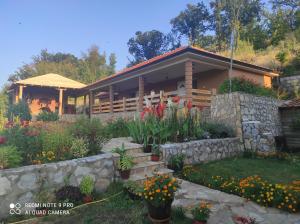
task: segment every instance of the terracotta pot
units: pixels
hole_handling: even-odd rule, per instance
[[[132,170],[119,170],[120,175],[122,179],[126,180],[129,179],[130,175],[130,171]]]
[[[159,157],[160,159],[159,155],[151,155],[151,161],[159,161]]]
[[[199,221],[195,220],[194,219],[193,224],[206,224],[208,222],[204,221]]]
[[[144,153],[150,153],[152,150],[152,146],[151,145],[147,145],[147,146],[143,148]]]
[[[163,224],[161,223],[167,224],[169,223],[171,215],[171,205],[173,201],[174,200],[167,202],[164,204],[158,207],[152,205],[151,203],[147,202],[148,212],[149,218],[153,223],[157,223]]]
[[[2,144],[6,143],[6,137],[2,136],[0,136],[0,144]]]
[[[93,201],[93,198],[90,196],[85,196],[84,198],[83,196],[83,201],[84,203],[88,203]]]

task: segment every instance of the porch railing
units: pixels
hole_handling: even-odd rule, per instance
[[[200,107],[206,107],[210,105],[212,95],[216,94],[215,93],[215,90],[210,90],[192,89],[192,98],[193,106]],[[112,106],[113,112],[117,112],[136,111],[138,110],[139,101],[139,97],[131,98],[127,98],[123,97],[125,98],[119,100],[113,101]],[[168,98],[173,97],[178,95],[178,91],[174,91],[168,92],[161,91],[158,93],[152,94],[144,96],[144,98],[147,98],[152,104],[156,104],[159,103],[161,98],[164,99],[165,103],[166,103]],[[92,105],[92,113],[94,114],[105,113],[110,113],[111,111],[111,107],[110,102],[100,102],[100,103],[96,105]],[[146,101],[144,99],[144,106],[146,105]],[[181,98],[185,98],[185,96],[181,96]]]

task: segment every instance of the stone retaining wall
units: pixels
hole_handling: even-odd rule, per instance
[[[99,119],[105,123],[106,122],[110,120],[115,120],[119,118],[127,119],[131,119],[135,116],[139,116],[139,113],[136,111],[128,111],[126,112],[121,112],[109,113],[93,114],[92,113],[91,118],[95,118]]]
[[[9,214],[9,207],[10,203],[20,203],[24,210],[24,203],[38,202],[37,195],[42,190],[53,191],[65,185],[66,180],[71,185],[78,186],[83,176],[87,175],[92,177],[95,181],[95,189],[98,191],[104,191],[113,180],[115,171],[114,160],[113,154],[109,153],[89,157],[40,165],[34,165],[4,170],[0,170],[0,220],[8,216]]]
[[[185,164],[194,164],[222,159],[238,155],[243,151],[243,147],[241,146],[239,138],[227,138],[223,139],[210,139],[200,140],[182,143],[178,143],[166,144],[160,146],[163,155],[163,159],[167,162],[172,155],[176,155],[181,153],[186,155]]]
[[[211,119],[217,121],[222,122],[230,126],[235,130],[237,135],[241,140],[244,143],[245,149],[254,151],[267,152],[275,151],[275,143],[274,136],[278,136],[282,134],[280,120],[280,116],[278,108],[280,101],[274,98],[268,97],[262,97],[244,93],[234,92],[236,93],[218,95],[213,98],[211,108]]]
[[[300,75],[296,75],[298,76],[282,77],[280,79],[280,87],[281,87],[289,93],[293,93],[298,92],[300,91]]]

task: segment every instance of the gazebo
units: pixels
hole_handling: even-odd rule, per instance
[[[58,112],[59,115],[68,114],[76,114],[76,108],[78,104],[77,100],[79,96],[83,98],[80,103],[85,109],[86,101],[86,94],[83,92],[82,88],[86,86],[85,84],[70,79],[57,74],[50,73],[43,75],[34,77],[14,82],[9,89],[10,103],[15,104],[21,100],[25,100],[28,104],[31,111],[32,115],[36,115],[45,110],[46,111]]]

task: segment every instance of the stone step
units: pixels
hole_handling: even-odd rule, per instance
[[[132,153],[131,156],[133,157],[134,163],[139,163],[149,161],[151,161],[151,153]]]
[[[143,183],[146,179],[148,177],[152,177],[154,175],[154,171],[150,172],[149,172],[141,174],[131,174],[130,178],[129,179],[129,180],[138,182],[139,183]],[[174,171],[173,170],[161,167],[156,170],[155,171],[159,174],[163,175],[167,174],[172,176]]]
[[[131,175],[139,174],[141,175],[145,175],[146,173],[150,173],[154,171],[156,169],[163,168],[165,166],[164,162],[160,161],[156,162],[150,161],[144,161],[146,162],[141,162],[136,164],[131,170]]]
[[[134,147],[130,148],[126,148],[126,154],[130,155],[138,153],[144,153],[143,150],[143,148],[142,147],[132,148]]]

